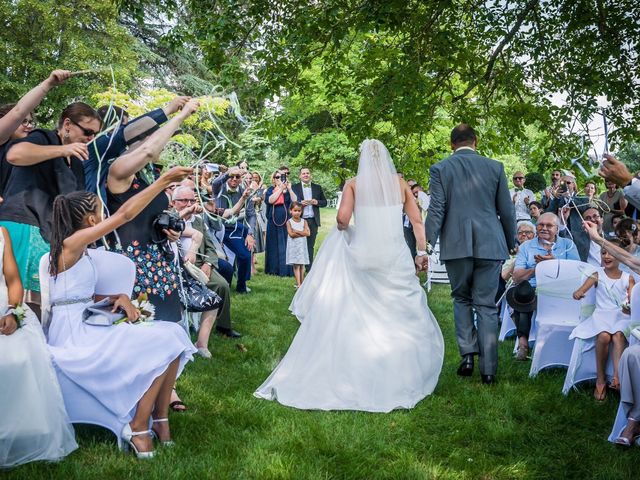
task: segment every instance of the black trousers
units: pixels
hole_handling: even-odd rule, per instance
[[[306,220],[310,230],[310,234],[307,238],[307,244],[309,259],[309,264],[305,268],[307,273],[311,267],[313,262],[314,250],[316,240],[319,226],[314,216],[311,218],[306,218]]]
[[[416,257],[417,252],[416,243],[416,239],[411,226],[407,227],[403,227],[404,237],[413,259]]]
[[[532,321],[533,313],[535,312],[521,312],[514,310],[512,316],[513,321],[516,326],[517,334],[518,337],[524,337],[528,339],[530,333]]]

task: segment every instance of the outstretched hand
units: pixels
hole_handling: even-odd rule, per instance
[[[632,180],[633,176],[629,171],[624,163],[617,159],[613,155],[607,154],[603,154],[604,159],[602,165],[598,174],[607,180],[616,184],[620,187],[624,187]]]
[[[53,70],[49,76],[45,81],[47,87],[51,88],[62,84],[71,77],[71,72],[67,70]]]

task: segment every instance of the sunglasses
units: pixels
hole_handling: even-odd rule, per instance
[[[274,175],[274,179],[279,179],[282,177],[279,175],[275,176]]]
[[[525,178],[526,177],[517,176],[519,177],[513,177],[514,180],[521,180]]]
[[[232,179],[239,179],[243,177],[240,175],[229,175],[229,178]]]
[[[86,128],[69,118],[70,122],[77,126],[78,128],[82,130],[84,136],[91,137],[95,136],[99,133],[91,129]]]

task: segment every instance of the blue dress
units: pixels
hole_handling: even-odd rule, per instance
[[[284,192],[284,204],[278,205],[273,205],[269,204],[268,199],[273,192],[274,187],[272,186],[267,189],[265,197],[267,206],[266,216],[267,218],[267,223],[265,253],[265,273],[284,277],[289,276],[293,276],[293,269],[291,265],[287,265],[286,260],[286,252],[288,235],[287,230],[286,223],[289,217],[289,209],[291,201],[289,192]]]

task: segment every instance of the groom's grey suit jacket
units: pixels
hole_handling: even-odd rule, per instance
[[[444,261],[468,257],[492,260],[503,260],[509,258],[509,250],[515,247],[516,230],[515,211],[508,187],[503,165],[499,162],[486,158],[467,148],[462,148],[444,160],[430,167],[430,185],[431,201],[426,222],[427,239],[433,247],[440,237],[440,259]]]

